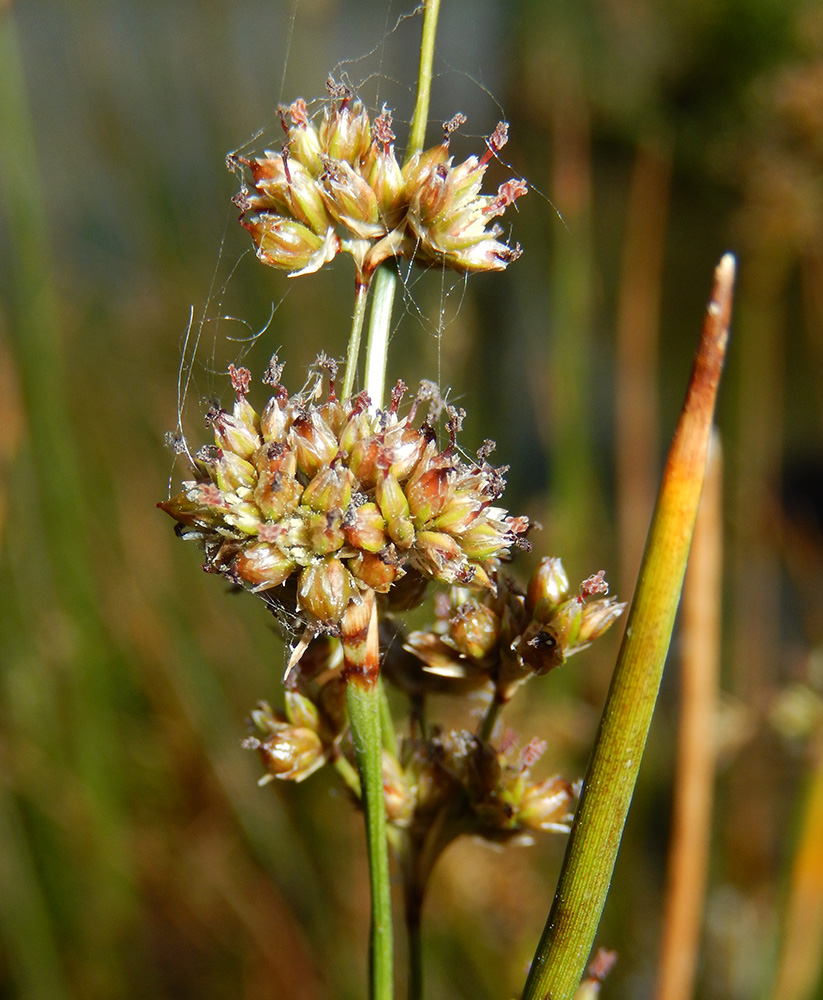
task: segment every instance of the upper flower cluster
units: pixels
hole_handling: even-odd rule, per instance
[[[455,166],[449,152],[450,135],[466,119],[460,114],[444,125],[444,139],[439,145],[417,153],[401,168],[395,154],[391,114],[385,107],[373,121],[347,87],[329,82],[330,101],[326,104],[319,127],[309,118],[305,100],[299,99],[280,113],[287,138],[280,152],[266,150],[263,157],[250,159],[232,153],[227,160],[230,169],[246,168],[251,176],[252,191],[245,184],[233,200],[241,210],[240,223],[252,234],[260,260],[296,275],[314,272],[343,251],[355,259],[359,281],[366,282],[380,262],[399,255],[420,264],[444,266],[462,272],[503,270],[521,251],[498,240],[500,227],[490,223],[528,189],[520,178],[502,183],[496,195],[481,195],[480,188],[489,162],[507,141],[508,124],[501,122],[489,138],[483,157],[472,156]]]
[[[449,445],[440,451],[428,418],[419,429],[412,424],[422,401],[439,402],[433,386],[423,385],[405,418],[397,414],[406,387],[398,381],[388,411],[371,410],[365,393],[341,402],[334,395],[334,362],[320,360],[331,373],[327,402],[317,405],[322,381],[320,373],[309,390],[290,397],[280,382],[282,367],[274,359],[266,376],[275,393],[259,416],[246,399],[251,377],[247,369],[230,368],[236,399],[232,412],[215,408],[209,414],[216,445],[200,449],[194,460],[195,479],[184,483],[182,492],[159,505],[180,523],[180,534],[200,540],[206,550],[206,569],[223,573],[239,585],[262,592],[296,579],[296,609],[308,621],[336,629],[349,603],[367,589],[386,594],[409,571],[425,579],[492,589],[497,563],[514,544],[527,545],[524,536],[530,526],[527,517],[512,517],[496,503],[505,485],[501,471],[488,464],[489,444],[479,451],[477,463],[469,466],[459,458],[454,444],[463,414],[449,408]]]

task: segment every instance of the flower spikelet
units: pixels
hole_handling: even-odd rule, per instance
[[[321,629],[336,631],[347,607],[367,590],[386,595],[407,575],[493,592],[497,568],[515,546],[527,547],[528,518],[511,516],[498,504],[504,483],[501,470],[490,466],[485,449],[473,465],[459,457],[455,442],[462,414],[448,409],[449,444],[440,451],[429,419],[414,423],[422,401],[431,401],[431,386],[422,387],[405,417],[397,412],[406,387],[399,382],[387,411],[372,410],[364,393],[345,401],[337,401],[331,377],[326,401],[321,403],[324,358],[307,390],[290,397],[279,381],[282,368],[275,359],[270,367],[275,391],[259,416],[247,399],[250,377],[245,369],[231,369],[236,399],[231,411],[213,407],[208,416],[215,443],[198,450],[190,479],[183,483],[181,492],[158,505],[178,521],[178,533],[201,543],[206,555],[204,568],[256,593],[289,599],[298,618]]]
[[[401,639],[401,651],[392,651],[386,663],[388,676],[400,686],[415,693],[430,691],[461,693],[493,684],[500,702],[508,701],[516,688],[531,676],[547,674],[602,635],[622,614],[626,605],[607,597],[608,587],[602,570],[583,582],[576,593],[572,593],[560,558],[542,559],[524,592],[498,567],[491,589],[473,593],[460,586],[453,587],[449,600],[439,603],[437,619],[432,629],[413,632]]]
[[[397,159],[391,113],[385,106],[373,121],[348,87],[328,80],[329,96],[316,127],[302,98],[280,112],[286,138],[281,150],[265,150],[260,157],[249,158],[233,152],[226,160],[230,170],[243,173],[245,180],[233,200],[240,210],[240,221],[253,237],[259,259],[294,276],[314,272],[343,251],[353,256],[360,281],[367,282],[374,269],[387,258],[401,256],[424,266],[441,266],[463,273],[505,269],[521,252],[500,240],[501,229],[493,220],[528,190],[525,182],[517,177],[502,184],[495,195],[480,193],[489,163],[508,140],[508,125],[502,121],[487,140],[486,153],[455,164],[449,150],[451,135],[466,119],[460,114],[445,124],[442,143],[414,155],[402,169]]]

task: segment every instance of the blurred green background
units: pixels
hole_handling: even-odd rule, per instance
[[[362,998],[369,904],[360,818],[325,770],[303,785],[258,788],[259,760],[240,748],[246,715],[259,697],[278,701],[284,652],[261,605],[200,572],[197,552],[174,539],[171,522],[155,508],[176,472],[162,436],[176,426],[178,373],[191,309],[200,337],[182,417],[192,441],[204,440],[203,399],[229,397],[225,366],[242,358],[258,373],[275,349],[287,363],[286,384],[296,390],[318,351],[343,356],[352,306],[352,270],[344,259],[318,276],[292,281],[256,262],[229,202],[236,185],[223,166],[228,150],[279,143],[277,103],[324,97],[327,74],[346,75],[369,107],[392,106],[400,146],[412,108],[420,23],[409,4],[320,0],[6,2],[0,8],[0,996],[40,1000],[127,998]],[[492,436],[497,460],[511,465],[507,506],[543,522],[535,555],[561,555],[573,582],[605,567],[615,593],[630,597],[661,464],[685,386],[714,265],[726,249],[738,254],[740,278],[731,350],[718,415],[726,459],[723,678],[713,855],[697,995],[709,999],[772,996],[788,882],[811,775],[820,767],[823,613],[823,12],[819,4],[789,0],[443,1],[429,137],[458,109],[469,117],[454,146],[459,157],[478,150],[501,116],[511,123],[511,141],[489,173],[490,188],[518,172],[534,187],[504,221],[526,252],[505,274],[463,279],[413,274],[404,286],[388,376],[437,379],[469,413],[463,441],[469,451]],[[552,896],[564,842],[548,837],[529,849],[456,844],[439,866],[425,913],[429,998],[505,998],[518,992]],[[620,954],[605,997],[651,997],[660,926],[677,718],[676,643],[599,940]],[[512,705],[508,724],[549,740],[545,773],[583,774],[619,638],[613,634]],[[796,997],[823,997],[821,980]]]

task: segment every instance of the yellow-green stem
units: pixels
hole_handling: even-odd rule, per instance
[[[648,538],[636,592],[567,849],[554,901],[522,995],[522,1000],[571,1000],[580,982],[605,903],[648,732],[669,645],[703,481],[717,389],[725,355],[735,270],[734,257],[726,255],[716,270],[713,289],[686,398],[670,451]]]

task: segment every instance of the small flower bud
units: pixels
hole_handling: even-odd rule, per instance
[[[292,726],[309,729],[315,732],[319,731],[320,722],[318,709],[310,699],[296,691],[287,689],[285,693],[285,712],[287,720]]]
[[[336,437],[318,413],[313,412],[309,415],[301,417],[294,421],[289,434],[289,444],[294,450],[298,467],[305,475],[314,476],[322,468],[330,464],[337,454],[338,448]]]
[[[263,741],[247,741],[248,746],[256,745],[271,776],[281,780],[302,781],[324,764],[326,759],[322,743],[317,733],[309,729],[284,725],[276,734]]]
[[[448,470],[444,468],[431,468],[419,475],[415,475],[407,484],[405,490],[414,524],[419,528],[431,523],[436,519],[452,497],[453,492],[449,484]]]
[[[367,181],[345,162],[328,161],[321,177],[323,199],[330,214],[359,238],[366,239],[382,236],[386,231],[385,226],[381,220],[377,198]]]
[[[342,527],[342,515],[340,511],[326,512],[311,511],[304,516],[304,521],[309,537],[310,546],[314,555],[325,556],[337,551],[344,545],[345,537]]]
[[[372,553],[378,552],[385,547],[387,541],[385,521],[375,503],[366,503],[357,508],[347,516],[344,522],[346,536],[350,544],[362,550]]]
[[[339,106],[334,105],[327,107],[319,132],[321,145],[327,157],[357,165],[367,152],[371,141],[370,123],[368,114],[359,101],[352,102],[350,96],[342,100]]]
[[[501,623],[498,615],[490,608],[473,599],[471,599],[460,606],[449,620],[449,636],[459,652],[473,660],[480,660],[492,652],[500,638]]]
[[[212,483],[185,483],[183,491],[166,501],[156,504],[183,525],[215,528],[222,525],[225,513],[229,510],[229,505],[218,487]]]
[[[424,575],[442,582],[453,583],[460,579],[461,572],[467,566],[460,544],[451,536],[441,532],[423,531],[417,533],[410,556],[411,563]]]
[[[506,523],[486,517],[477,517],[466,531],[459,535],[459,540],[465,556],[470,559],[479,561],[501,557],[512,543],[514,539]]]
[[[444,143],[415,154],[403,168],[402,172],[407,192],[411,196],[426,180],[428,176],[438,168],[448,164],[450,160],[448,143]]]
[[[309,118],[305,101],[301,97],[293,103],[288,110],[293,124],[289,131],[289,150],[291,158],[303,164],[312,176],[316,177],[322,170],[321,145],[319,134]]]
[[[356,585],[350,572],[338,557],[329,556],[306,567],[300,574],[298,594],[301,605],[319,620],[331,624],[338,624],[348,604],[358,593]]]
[[[267,264],[290,272],[290,276],[312,273],[334,258],[340,249],[340,240],[330,227],[324,234],[318,235],[302,223],[275,214],[264,214],[248,219],[242,219],[241,223],[251,234],[257,246],[257,257]]]
[[[215,480],[220,490],[224,492],[233,492],[242,488],[250,489],[255,485],[257,477],[255,467],[233,452],[220,449],[211,466]]]
[[[431,527],[439,531],[443,531],[463,537],[470,527],[476,521],[481,508],[481,500],[476,489],[454,490],[441,512],[433,521]]]
[[[404,549],[408,548],[414,540],[414,527],[409,517],[409,506],[402,488],[396,478],[390,473],[378,474],[375,496],[377,503],[386,522],[386,529],[389,536],[399,548]]]
[[[291,423],[291,414],[283,405],[282,399],[276,396],[270,399],[263,411],[261,419],[261,431],[265,444],[282,443],[286,440],[286,436]]]
[[[574,798],[572,786],[562,778],[555,777],[528,786],[520,801],[520,807],[516,817],[519,825],[528,829],[550,832],[559,832],[564,833],[569,831],[572,817],[571,808]]]
[[[272,445],[261,453],[257,461],[258,478],[253,497],[263,516],[271,520],[277,520],[296,509],[303,493],[303,488],[296,478],[297,463],[294,454],[276,445]]]
[[[388,593],[395,581],[403,572],[399,562],[395,560],[384,558],[382,553],[361,552],[355,558],[350,561],[349,565],[352,575],[363,585],[379,593]]]
[[[281,585],[296,568],[296,563],[276,547],[266,543],[260,542],[248,546],[241,550],[235,558],[234,567],[239,576],[257,591],[267,590]]]
[[[559,558],[544,558],[530,579],[527,591],[527,607],[537,621],[548,622],[560,604],[568,598],[569,594],[568,578]]]
[[[215,440],[218,447],[233,452],[244,459],[250,459],[263,442],[259,432],[259,421],[256,413],[247,401],[241,398],[236,401],[232,415],[220,409],[211,418],[215,433]]]
[[[301,503],[315,511],[324,513],[339,512],[342,517],[342,512],[348,507],[351,501],[354,482],[354,475],[349,469],[336,463],[321,469],[314,477],[305,489],[302,496]]]

